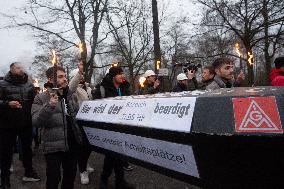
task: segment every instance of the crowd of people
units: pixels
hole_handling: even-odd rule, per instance
[[[79,64],[77,69],[71,72],[71,81],[68,83],[65,70],[59,66],[50,68],[46,70],[47,81],[44,85],[46,91],[41,93],[35,87],[22,67],[21,63],[15,62],[10,65],[10,71],[0,83],[0,155],[1,189],[10,189],[10,177],[13,154],[16,147],[16,140],[20,141],[19,147],[23,158],[21,158],[25,172],[22,179],[25,182],[37,182],[41,179],[33,168],[32,157],[32,153],[33,127],[40,128],[41,137],[41,141],[46,163],[46,189],[57,189],[61,182],[61,189],[73,189],[77,168],[79,168],[81,184],[89,184],[89,173],[95,170],[89,166],[88,161],[91,153],[86,136],[82,129],[77,124],[75,117],[82,102],[86,100],[91,100],[112,97],[130,95],[130,84],[125,78],[124,72],[121,67],[111,67],[101,82],[92,90],[83,78],[83,64]],[[196,79],[196,70],[186,70],[186,72],[178,74],[176,86],[172,90],[172,92],[179,92],[191,90],[213,90],[223,88],[239,87],[244,79],[245,75],[242,71],[236,76],[234,72],[234,64],[232,60],[228,58],[218,58],[209,66],[203,67],[202,80],[199,84]],[[103,169],[100,180],[100,189],[104,189],[108,188],[108,180],[113,171],[115,174],[115,186],[119,189],[131,189],[136,187],[126,180],[124,174],[124,170],[132,170],[133,168],[128,162],[112,154],[105,154]],[[136,95],[142,95],[159,93],[160,89],[160,82],[155,72],[151,70],[148,70],[144,73],[145,81],[141,87],[135,91]],[[275,67],[271,72],[270,78],[272,86],[284,86],[284,57],[280,57],[275,59]]]

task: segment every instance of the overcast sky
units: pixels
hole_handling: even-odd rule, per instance
[[[15,61],[20,61],[24,63],[27,68],[29,67],[33,57],[36,53],[36,48],[35,41],[32,37],[28,30],[16,28],[18,29],[0,29],[0,76],[4,74],[3,71],[6,72],[10,64]],[[196,8],[191,2],[191,0],[162,0],[169,3],[169,12],[175,12],[178,14],[184,14],[189,15],[193,20],[197,15]],[[25,0],[0,0],[0,12],[6,14],[13,13],[20,10],[15,9],[21,7],[25,4]],[[0,23],[0,28],[9,23],[8,19],[4,18],[0,15],[1,22]],[[158,0],[158,4],[161,0]]]

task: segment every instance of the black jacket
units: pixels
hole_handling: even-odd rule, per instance
[[[177,84],[172,90],[172,92],[180,92],[187,91],[187,86],[179,83],[177,83]]]
[[[28,80],[28,76],[26,74],[22,77],[12,75],[10,71],[4,79],[5,80],[0,81],[0,128],[17,128],[30,127],[32,126],[31,111],[32,104],[35,96],[35,92],[33,84]],[[13,109],[8,106],[9,101],[19,101],[23,107],[20,109]]]
[[[135,91],[136,95],[144,95],[151,94],[155,94],[159,92],[159,87],[155,88],[154,87],[154,83],[152,84],[148,84],[147,81],[145,81],[143,89],[141,86],[136,92]]]
[[[113,79],[107,74],[103,79],[101,83],[100,84],[96,86],[96,88],[93,92],[93,98],[96,99],[112,97],[120,96],[119,95],[118,91],[115,87],[113,83]],[[121,96],[129,96],[130,94],[129,88],[129,84],[128,82],[124,82],[124,83],[120,85]],[[104,91],[104,95],[101,94],[102,89],[101,88],[102,85]]]

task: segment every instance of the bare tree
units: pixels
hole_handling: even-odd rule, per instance
[[[36,32],[36,36],[40,38],[46,35],[53,36],[69,44],[70,47],[81,47],[80,54],[80,59],[84,62],[85,76],[86,80],[89,82],[93,74],[94,59],[97,51],[97,47],[107,36],[99,38],[99,32],[106,10],[108,4],[108,0],[66,0],[62,1],[44,0],[29,0],[26,7],[22,7],[28,17],[19,17],[12,15],[5,15],[12,18],[17,27],[26,27],[31,28]],[[32,19],[28,18],[32,17]]]
[[[230,0],[207,0],[209,1],[201,0],[197,0],[208,8],[206,13],[204,17],[202,25],[207,27],[210,32],[222,29],[225,29],[225,35],[235,35],[242,43],[245,48],[247,59],[249,61],[248,53],[253,54],[252,49],[265,39],[263,30],[267,29],[270,30],[276,25],[279,25],[283,20],[283,13],[280,12],[283,8],[277,11],[276,11],[275,7],[278,1],[278,6],[283,7],[283,2],[276,0],[269,0],[265,1],[259,0],[255,1],[241,0],[236,1]],[[253,65],[247,62],[248,76],[248,82],[251,86],[254,80]],[[270,17],[271,19],[265,23],[265,22],[262,16],[265,12],[266,9],[270,13],[276,17]],[[272,37],[276,37],[277,35],[272,35],[268,34],[267,36]],[[265,9],[265,4],[271,8]],[[278,38],[279,34],[282,32],[278,32]],[[265,49],[268,51],[268,48]],[[267,70],[269,71],[269,67]]]
[[[37,47],[38,45],[38,50],[37,54],[34,58],[32,64],[33,76],[37,78],[45,78],[45,70],[52,65],[51,61],[52,57],[50,49],[54,49],[57,47],[56,55],[59,62],[59,65],[65,68],[67,72],[67,78],[69,78],[69,72],[73,69],[77,68],[77,61],[79,57],[78,53],[74,52],[74,50],[70,49],[68,45],[70,45],[64,41],[60,40],[57,40],[57,38],[52,38],[50,39],[47,35],[44,39],[43,37],[42,40],[38,42]]]
[[[109,9],[107,17],[108,24],[113,38],[113,42],[110,47],[110,51],[113,56],[123,62],[121,66],[127,67],[129,71],[129,80],[133,91],[134,89],[134,82],[140,71],[146,63],[150,60],[150,56],[152,51],[152,47],[150,44],[152,39],[151,34],[152,34],[151,29],[149,25],[149,17],[150,19],[149,6],[142,0],[117,0],[117,4],[113,7]]]

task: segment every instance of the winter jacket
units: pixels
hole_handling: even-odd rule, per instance
[[[101,83],[98,85],[97,85],[95,90],[93,94],[94,99],[106,98],[110,97],[114,97],[119,96],[119,92],[118,89],[116,89],[113,83],[113,79],[107,74],[103,79]],[[130,95],[129,86],[128,82],[124,82],[126,83],[121,84],[119,88],[121,93],[121,96],[128,96]],[[101,92],[102,93],[101,85],[102,86],[104,91],[102,92],[104,93],[102,96]]]
[[[82,102],[88,100],[92,100],[92,89],[90,88],[88,83],[83,84],[79,84],[81,76],[79,72],[71,79],[71,80],[69,84],[70,88],[75,88],[76,90],[75,94],[76,94],[78,101],[80,107],[82,103]]]
[[[198,83],[196,77],[192,78],[192,79],[188,81],[188,89],[189,91],[193,91],[198,89]]]
[[[217,75],[215,75],[214,80],[213,82],[209,84],[206,88],[206,90],[216,90],[222,88],[232,88],[234,85],[232,81],[230,81],[227,83],[226,83]]]
[[[274,86],[284,86],[284,71],[279,69],[274,68],[273,70],[272,68],[272,70],[269,77],[271,82],[271,85]]]
[[[148,84],[147,81],[145,81],[143,89],[141,86],[136,92],[135,91],[136,95],[144,95],[151,94],[155,94],[159,92],[159,87],[155,88],[154,89],[154,84]]]
[[[177,84],[172,90],[172,92],[180,92],[187,91],[187,86],[183,84],[177,83]]]
[[[211,84],[214,80],[215,79],[211,79],[207,81],[203,81],[199,84],[198,89],[201,90],[206,90],[206,87]]]
[[[32,127],[31,110],[33,100],[35,96],[35,92],[33,84],[28,80],[28,77],[25,73],[24,76],[18,76],[12,75],[10,71],[4,79],[0,81],[0,128],[15,128],[15,129],[27,127]],[[7,104],[11,101],[19,101],[22,106],[22,108],[13,109]]]
[[[77,124],[75,118],[76,113],[77,113],[79,108],[75,93],[70,90],[66,91],[67,93],[67,98],[66,103],[64,98],[59,98],[59,101],[56,107],[53,108],[49,103],[50,99],[48,92],[45,92],[37,95],[34,100],[32,107],[32,119],[34,126],[42,128],[42,133],[43,147],[44,153],[65,152],[71,148],[68,146],[67,135],[67,130],[71,128],[74,134],[76,140],[78,144],[82,144],[82,140],[83,134],[81,129]],[[67,125],[67,121],[69,122],[70,125]],[[68,114],[69,116],[66,116]]]

